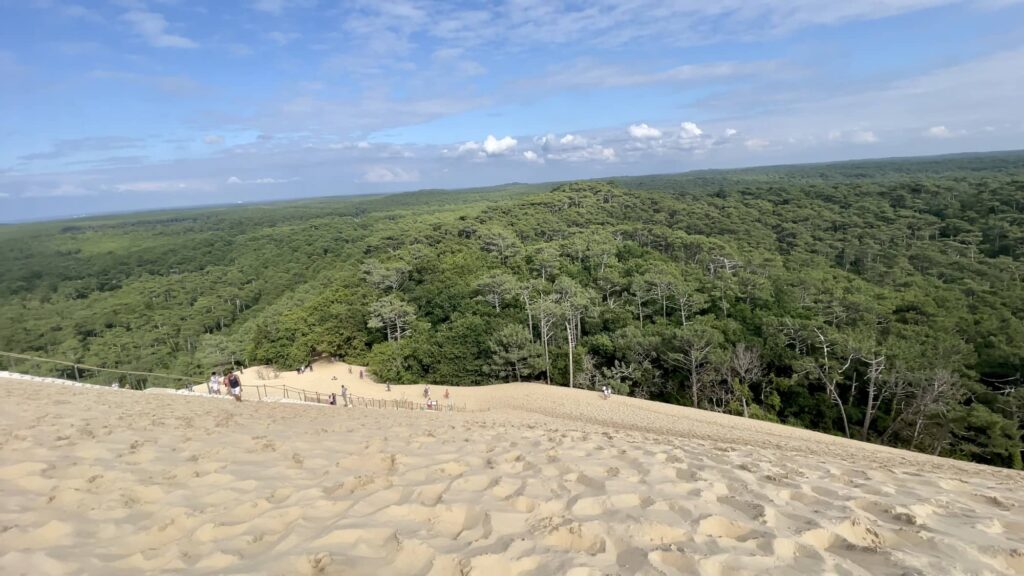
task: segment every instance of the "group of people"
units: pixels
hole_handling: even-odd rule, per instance
[[[238,373],[230,370],[225,370],[224,375],[219,375],[217,371],[213,371],[207,384],[209,393],[213,395],[221,395],[226,392],[240,402],[242,401],[242,392],[241,381]],[[428,409],[435,410],[439,408],[438,401],[430,398],[430,385],[425,385],[423,395]],[[341,396],[342,404],[347,407],[352,407],[352,399],[347,385],[342,384],[341,389]],[[296,370],[300,374],[312,370],[312,365],[308,364]],[[329,402],[332,406],[338,404],[337,394],[333,393],[329,397]],[[611,395],[610,387],[605,386],[603,392],[606,398]],[[449,400],[450,396],[449,390],[446,388],[443,395],[445,400]],[[363,370],[359,370],[359,379],[364,379]],[[390,384],[386,384],[387,390],[390,391]],[[353,372],[350,366],[349,373]],[[331,380],[337,380],[336,376]]]
[[[222,387],[237,401],[242,402],[242,392],[241,381],[238,373],[227,370],[222,377],[216,371],[212,372],[208,385],[208,390],[211,395],[222,395]]]
[[[430,385],[425,385],[423,392],[423,396],[426,402],[426,406],[427,410],[439,410],[440,407],[437,399],[431,399],[430,394]],[[448,389],[446,388],[443,396],[446,401],[450,399],[450,394]],[[390,391],[390,384],[388,388]]]

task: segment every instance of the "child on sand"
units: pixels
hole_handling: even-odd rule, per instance
[[[208,388],[209,394],[214,395],[220,395],[220,378],[215,370],[211,375],[210,379],[208,383]]]

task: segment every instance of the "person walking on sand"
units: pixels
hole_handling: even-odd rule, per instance
[[[228,372],[226,377],[229,388],[230,394],[234,397],[236,401],[241,402],[242,400],[242,395],[241,382],[239,376],[232,372]]]
[[[220,395],[220,378],[215,370],[211,375],[210,379],[208,383],[208,390],[210,395]]]
[[[344,406],[348,407],[350,406],[349,397],[349,392],[347,386],[343,384],[341,388],[341,394]]]
[[[429,399],[430,397],[430,390],[429,385],[425,385],[423,392],[423,395],[425,399]]]
[[[446,388],[444,394],[444,399],[447,400],[451,397],[450,396],[448,388]]]

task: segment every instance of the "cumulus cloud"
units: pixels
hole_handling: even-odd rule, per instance
[[[629,125],[628,132],[631,137],[637,139],[647,139],[662,138],[662,132],[656,128],[649,126],[645,123]]]
[[[935,138],[951,138],[954,134],[946,126],[942,125],[937,125],[929,128],[925,130],[924,135],[928,137]]]
[[[122,19],[130,25],[136,34],[140,36],[152,46],[162,48],[194,48],[198,46],[196,42],[183,36],[173,34],[167,31],[169,24],[162,14],[141,10],[133,10],[123,14]]]
[[[365,170],[360,181],[367,183],[401,183],[418,181],[420,177],[419,172],[414,169],[405,169],[397,167],[373,166]]]
[[[457,155],[471,155],[481,158],[493,156],[500,156],[508,154],[514,151],[519,142],[516,139],[508,136],[498,139],[493,135],[488,135],[482,143],[474,141],[468,141],[458,146],[455,153]]]
[[[704,133],[704,131],[698,127],[695,123],[687,121],[688,122],[682,122],[680,126],[680,132],[679,137],[682,139],[693,139],[700,138]]]
[[[726,128],[723,133],[726,138],[730,138],[736,135],[739,132],[735,129],[731,128]]]
[[[517,140],[509,136],[506,136],[500,139],[496,139],[493,135],[488,135],[483,144],[483,150],[489,156],[505,154],[513,150],[518,144]]]
[[[528,151],[524,151],[522,155],[525,160],[529,162],[544,163],[544,159],[539,156],[536,152],[531,150],[526,150]]]
[[[203,143],[210,145],[222,145],[225,141],[224,137],[220,135],[208,135],[203,138]]]

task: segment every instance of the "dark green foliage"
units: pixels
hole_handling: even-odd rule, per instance
[[[1021,467],[1021,431],[1024,424],[1024,153],[993,154],[706,172],[548,185],[516,185],[467,191],[425,191],[395,196],[328,199],[214,210],[179,211],[0,228],[0,349],[105,366],[196,374],[232,363],[268,363],[291,369],[325,353],[368,364],[372,375],[387,382],[473,385],[524,378],[568,385],[570,349],[574,386],[612,386],[616,392],[763,419],[1000,466]]]

